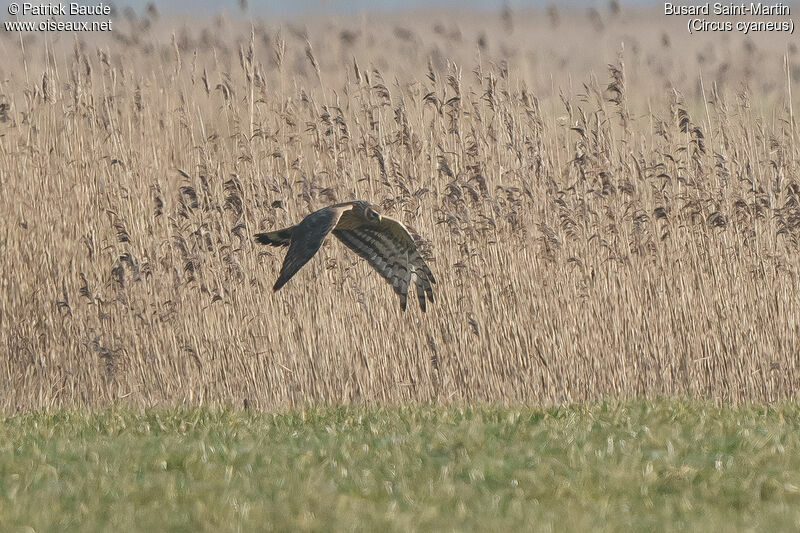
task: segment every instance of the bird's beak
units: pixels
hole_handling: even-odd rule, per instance
[[[378,213],[377,218],[379,223],[383,222],[382,221],[382,216],[379,214]]]

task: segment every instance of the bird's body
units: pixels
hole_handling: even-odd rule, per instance
[[[373,204],[362,201],[354,201],[329,206],[314,212],[307,216],[297,225],[275,231],[255,235],[256,241],[262,244],[277,246],[289,246],[279,277],[272,290],[277,291],[297,273],[314,255],[321,246],[327,235],[331,232],[350,249],[369,262],[371,266],[393,286],[395,292],[400,296],[401,308],[405,311],[409,286],[413,280],[422,311],[426,311],[426,300],[434,301],[432,286],[435,280],[430,269],[421,256],[409,232],[400,222],[380,215]]]

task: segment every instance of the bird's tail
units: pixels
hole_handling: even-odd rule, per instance
[[[261,244],[273,246],[288,246],[290,243],[293,231],[296,226],[290,227],[270,232],[260,233],[254,235],[256,241]]]

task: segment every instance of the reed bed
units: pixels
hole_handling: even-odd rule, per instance
[[[687,35],[679,23],[650,12],[621,11],[614,2],[611,10],[583,12],[418,13],[275,21],[241,14],[189,21],[149,12],[121,14],[110,34],[0,34],[0,255],[0,409],[7,412],[68,406],[204,404],[276,409],[319,403],[489,402],[546,404],[649,395],[704,397],[737,403],[794,398],[799,384],[800,188],[792,89],[800,75],[798,50],[784,35]],[[349,199],[368,199],[413,230],[438,279],[436,302],[425,315],[412,305],[403,314],[392,291],[375,272],[338,242],[330,242],[280,293],[271,292],[284,252],[254,244],[252,233],[295,223],[312,210]]]

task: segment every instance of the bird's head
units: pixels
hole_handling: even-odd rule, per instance
[[[382,217],[378,211],[376,210],[374,206],[369,206],[364,211],[366,219],[371,222],[380,223],[382,219]]]

